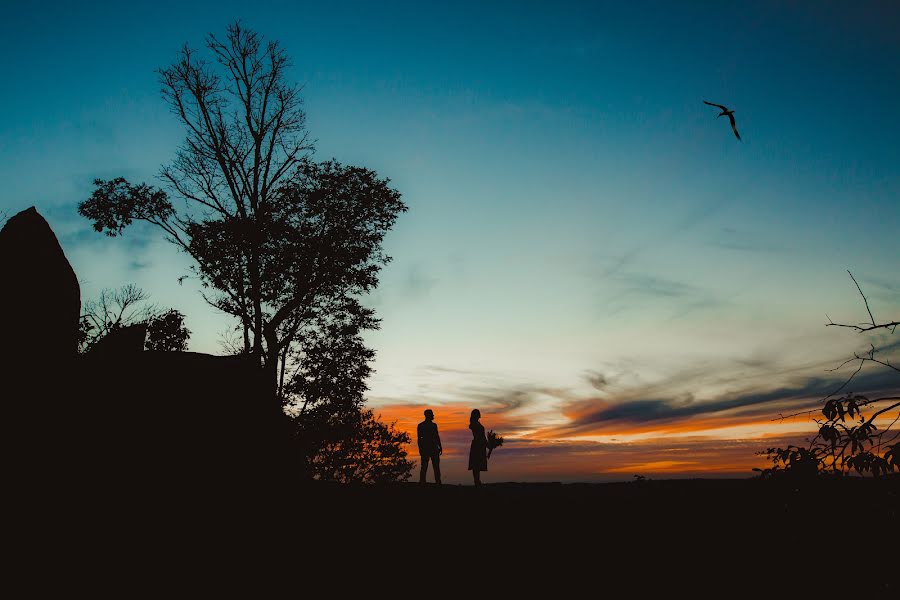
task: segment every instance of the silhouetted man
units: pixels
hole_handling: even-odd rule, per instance
[[[429,461],[433,463],[436,484],[441,484],[440,461],[440,456],[442,453],[442,447],[436,423],[434,423],[434,415],[432,409],[426,409],[424,412],[425,420],[417,425],[417,441],[421,464],[420,473],[420,483],[425,485]]]

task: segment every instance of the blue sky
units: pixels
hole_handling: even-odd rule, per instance
[[[34,204],[56,230],[89,299],[102,288],[137,282],[159,302],[187,313],[194,351],[220,352],[218,338],[229,322],[204,305],[192,284],[176,285],[189,263],[152,230],[137,229],[122,239],[104,239],[74,212],[95,178],[120,176],[154,183],[159,167],[170,159],[183,133],[160,97],[154,69],[169,64],[182,43],[200,46],[206,32],[220,33],[233,18],[282,43],[293,59],[292,79],[305,83],[306,110],[317,156],[367,166],[390,178],[409,206],[386,242],[393,259],[370,302],[383,318],[383,329],[368,337],[379,353],[370,397],[376,406],[458,406],[482,402],[486,414],[514,411],[521,436],[567,424],[569,408],[597,395],[596,375],[616,384],[605,402],[636,402],[648,387],[666,385],[666,402],[704,402],[798,383],[866,344],[861,336],[824,327],[825,313],[846,321],[862,320],[865,311],[845,269],[857,275],[877,314],[895,318],[900,309],[900,115],[900,7],[890,2],[740,3],[397,3],[197,2],[76,3],[20,3],[4,7],[0,28],[0,176],[4,183],[0,209],[13,213]],[[743,142],[738,142],[704,99],[734,107]]]

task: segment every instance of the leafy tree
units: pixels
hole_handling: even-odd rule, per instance
[[[357,298],[377,286],[379,269],[390,260],[380,247],[384,236],[405,207],[398,193],[372,171],[335,162],[314,163],[306,156],[311,147],[306,131],[299,87],[285,82],[288,59],[277,42],[267,41],[236,23],[229,27],[224,40],[208,35],[205,45],[213,60],[200,59],[195,51],[186,46],[175,64],[159,71],[165,97],[188,133],[173,162],[162,169],[161,176],[171,192],[184,201],[184,209],[176,209],[167,192],[144,184],[133,185],[124,179],[96,180],[93,195],[79,205],[79,213],[93,221],[95,229],[115,237],[136,219],[159,227],[168,239],[196,260],[195,270],[205,289],[204,298],[213,306],[237,318],[245,352],[254,354],[266,369],[273,392],[283,399],[289,363],[309,330],[329,321],[328,312],[350,311],[367,316],[365,328],[378,326],[372,312],[361,307]]]
[[[404,448],[410,441],[408,434],[380,421],[372,411],[364,408],[367,377],[372,373],[370,363],[375,353],[365,345],[360,333],[370,317],[366,312],[356,312],[357,305],[351,304],[345,310],[329,312],[328,321],[303,331],[303,350],[295,353],[289,361],[294,371],[286,388],[286,411],[292,418],[295,439],[307,478],[347,482],[372,482],[405,480],[409,478],[413,466]]]
[[[145,349],[155,351],[187,351],[188,340],[191,332],[184,326],[184,315],[176,310],[170,309],[156,315],[148,324]]]
[[[803,446],[790,445],[785,448],[768,448],[764,453],[772,463],[772,468],[756,469],[764,477],[787,476],[801,478],[810,478],[821,474],[844,475],[854,472],[859,475],[885,476],[900,470],[900,432],[891,430],[900,418],[900,414],[881,430],[875,424],[876,418],[900,409],[900,396],[882,396],[873,398],[848,392],[838,397],[867,363],[875,363],[900,374],[900,369],[888,360],[876,357],[877,349],[870,343],[870,350],[864,354],[857,353],[834,370],[839,369],[849,364],[857,364],[857,369],[839,388],[822,400],[824,404],[820,411],[823,418],[813,418],[818,426],[817,433]],[[884,330],[894,333],[900,321],[877,322],[859,285],[850,273],[851,277],[864,301],[870,321],[855,325],[835,323],[829,319],[827,326],[850,328],[860,333]],[[791,416],[809,414],[801,412]]]
[[[143,323],[147,325],[145,348],[149,350],[176,351],[186,351],[190,333],[184,324],[184,315],[175,309],[162,310],[154,304],[147,302],[149,296],[132,283],[116,290],[110,289],[103,289],[98,298],[85,303],[81,319],[79,335],[79,352],[86,352],[107,335],[118,329],[132,325]]]
[[[286,82],[287,57],[277,42],[268,41],[234,22],[222,40],[211,34],[206,40],[207,61],[186,45],[176,63],[159,71],[165,98],[188,134],[172,162],[160,171],[167,190],[119,179],[95,180],[95,192],[78,207],[98,232],[117,237],[136,220],[158,227],[168,240],[195,259],[194,271],[203,286],[202,296],[210,305],[237,318],[238,352],[254,355],[266,372],[271,392],[294,419],[308,465],[324,448],[358,448],[341,465],[358,464],[365,457],[390,454],[397,466],[403,436],[362,409],[372,351],[364,347],[359,332],[379,327],[373,310],[363,307],[359,298],[377,286],[380,269],[391,259],[382,251],[382,240],[405,207],[399,193],[373,171],[332,161],[312,162],[299,87]],[[378,478],[388,471],[350,467],[328,470],[329,479]],[[398,444],[393,451],[385,440]],[[169,194],[184,202],[173,203]]]
[[[307,475],[312,478],[331,481],[375,483],[382,482],[407,481],[415,464],[408,459],[405,445],[411,442],[409,434],[396,428],[393,423],[387,424],[378,419],[370,409],[332,411],[333,405],[324,404],[306,414],[307,418],[297,421],[298,435],[303,436],[305,444],[314,444],[313,451],[305,453]]]

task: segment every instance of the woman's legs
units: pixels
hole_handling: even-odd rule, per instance
[[[473,470],[474,484],[477,486],[481,485],[480,476],[480,471],[476,470]]]

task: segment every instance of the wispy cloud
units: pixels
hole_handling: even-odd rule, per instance
[[[623,285],[626,294],[636,294],[668,299],[699,295],[704,292],[696,286],[687,283],[645,273],[619,273],[614,278]]]
[[[619,255],[612,258],[608,265],[596,272],[591,273],[591,277],[602,279],[615,276],[636,263],[638,258],[652,250],[659,248],[677,238],[682,234],[696,227],[709,219],[721,209],[725,202],[718,200],[699,204],[693,207],[684,214],[680,220],[676,220],[675,224],[654,235],[648,240],[637,244]]]
[[[847,376],[805,378],[793,385],[764,390],[752,389],[722,395],[712,399],[698,400],[690,393],[666,396],[658,395],[660,384],[651,387],[631,389],[614,396],[574,401],[564,408],[570,422],[544,434],[551,436],[588,435],[616,433],[624,431],[635,432],[699,431],[707,429],[753,423],[798,411],[813,409],[821,405],[821,399],[834,391],[846,380]],[[866,390],[872,393],[892,393],[900,390],[900,381],[895,372],[884,369],[858,375],[847,389]]]
[[[868,298],[894,305],[900,304],[900,280],[894,279],[880,275],[862,274],[857,278],[860,280],[863,291]],[[884,315],[887,320],[896,320],[896,316]]]
[[[746,252],[773,253],[785,252],[786,248],[781,244],[775,244],[757,239],[751,234],[745,231],[736,229],[732,227],[723,227],[719,231],[715,238],[706,242],[706,245],[719,249]]]
[[[608,317],[628,311],[646,309],[650,305],[659,305],[663,310],[664,320],[677,319],[695,311],[718,308],[728,304],[729,299],[714,291],[685,281],[680,281],[647,272],[618,272],[607,277],[607,285],[614,284],[615,290],[600,301],[599,305]]]
[[[128,265],[128,270],[136,271],[146,269],[152,266],[152,261],[146,260],[131,260]]]
[[[585,373],[585,378],[590,385],[596,390],[601,391],[605,389],[610,383],[610,379],[608,375],[598,371],[590,370]]]
[[[772,253],[783,252],[784,248],[774,245],[746,240],[742,241],[738,240],[714,240],[708,242],[706,245],[726,250],[749,252]]]
[[[408,297],[416,299],[426,297],[438,282],[438,278],[428,272],[427,268],[424,265],[416,264],[409,267],[406,274],[405,285],[405,291]]]
[[[420,369],[429,373],[443,373],[467,375],[471,375],[478,374],[478,371],[448,367],[439,365],[423,365]]]
[[[691,312],[722,306],[728,302],[715,292],[683,278],[677,279],[641,264],[663,250],[667,245],[711,218],[725,206],[722,199],[697,204],[667,227],[615,256],[603,258],[588,270],[588,275],[601,292],[599,306],[606,317],[641,308],[648,302],[665,301],[670,308],[668,319],[679,318]]]

